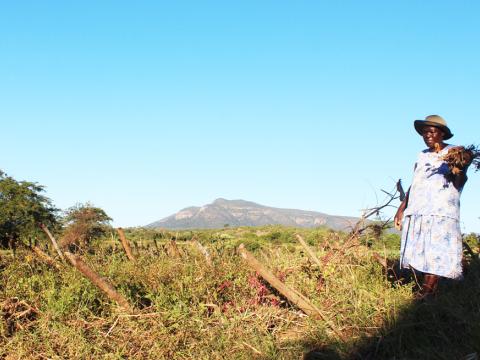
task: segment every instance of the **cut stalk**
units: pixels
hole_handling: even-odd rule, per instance
[[[57,262],[47,254],[43,251],[37,246],[31,246],[30,248],[37,256],[37,257],[50,266],[56,268],[57,270],[61,270],[61,268]]]
[[[55,249],[62,260],[63,261],[65,261],[65,258],[58,244],[53,236],[50,232],[48,228],[43,224],[40,224],[40,227],[45,233],[52,243]]]
[[[133,312],[133,309],[126,299],[120,294],[115,290],[115,288],[94,271],[78,256],[77,256],[67,251],[66,250],[65,255],[71,264],[87,278],[98,288],[106,294],[108,298],[114,301],[122,308],[128,312]]]
[[[254,270],[281,294],[300,309],[306,314],[313,317],[322,319],[328,326],[339,338],[343,339],[342,335],[333,323],[314,305],[303,295],[299,292],[290,288],[282,282],[256,259],[247,249],[246,251],[244,244],[241,244],[238,249],[241,256],[252,269]]]
[[[198,240],[193,240],[191,243],[202,253],[205,258],[207,265],[210,266],[212,265],[212,262],[210,254],[208,251],[208,249],[201,244]]]
[[[125,236],[125,234],[123,228],[122,229],[121,227],[116,229],[123,247],[128,259],[131,261],[135,261],[135,259],[132,253],[130,245]]]
[[[295,236],[310,257],[313,262],[317,264],[320,268],[321,267],[321,263],[309,246],[306,243],[301,235],[297,234]]]

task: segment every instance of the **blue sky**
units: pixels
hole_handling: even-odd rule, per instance
[[[208,204],[218,197],[248,200],[271,206],[306,209],[333,214],[359,216],[362,209],[382,201],[381,189],[390,190],[399,177],[408,187],[417,153],[425,146],[413,128],[413,121],[434,113],[445,117],[455,135],[452,144],[479,144],[480,27],[477,23],[480,5],[472,1],[176,1],[102,2],[24,1],[0,4],[0,119],[1,125],[0,168],[17,179],[35,181],[47,186],[47,195],[62,209],[87,200],[105,209],[117,226],[136,226],[150,223],[188,206]],[[479,186],[480,174],[472,172],[462,198],[463,230],[480,232]]]

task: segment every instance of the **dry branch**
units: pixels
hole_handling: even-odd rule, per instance
[[[123,228],[122,229],[121,227],[116,229],[123,247],[128,259],[131,261],[135,261],[135,259],[132,253],[131,248],[125,236],[125,234]]]
[[[49,230],[44,224],[39,224],[40,227],[45,233],[52,243],[55,249],[62,260],[63,262],[65,259],[65,258],[57,242]]]
[[[319,259],[316,256],[311,249],[305,242],[302,236],[298,234],[295,235],[295,236],[310,257],[313,261],[315,263],[320,267],[321,267],[321,263]]]
[[[388,192],[382,189],[382,192],[386,194],[387,198],[383,204],[364,210],[362,215],[358,222],[355,225],[349,235],[347,242],[358,239],[359,236],[367,229],[373,225],[371,224],[365,225],[366,220],[375,215],[379,215],[384,208],[391,207],[391,203],[395,200],[400,198],[401,199],[405,197],[405,194],[401,183],[401,179],[399,179],[396,184],[395,188],[393,192]],[[377,226],[382,230],[388,227],[391,219],[387,219],[379,224],[373,224]]]
[[[282,282],[256,259],[247,249],[246,251],[244,244],[241,244],[238,249],[241,256],[252,269],[253,269],[281,294],[293,304],[294,304],[306,314],[313,317],[322,319],[328,326],[338,337],[343,338],[341,334],[333,323],[327,319],[323,313],[303,295],[297,291],[290,288]]]
[[[88,266],[80,257],[66,251],[65,255],[71,264],[86,277],[96,286],[106,294],[110,299],[114,301],[125,310],[129,312],[133,312],[133,309],[125,298],[114,289],[114,287],[107,282],[90,268]]]

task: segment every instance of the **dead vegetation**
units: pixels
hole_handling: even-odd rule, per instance
[[[471,164],[477,172],[480,168],[480,148],[473,145],[471,145],[464,147],[455,147],[449,150],[446,155],[443,156],[443,160],[447,163],[451,172],[456,175],[463,171],[466,165]]]
[[[3,317],[5,334],[8,337],[13,335],[16,331],[25,330],[34,325],[34,323],[39,313],[38,309],[30,305],[26,302],[24,300],[20,300],[16,297],[12,297],[4,300],[1,304],[1,309]]]

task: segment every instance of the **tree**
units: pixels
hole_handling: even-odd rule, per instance
[[[50,227],[55,227],[57,224],[57,214],[58,210],[52,204],[51,200],[42,194],[45,187],[34,182],[22,181],[17,181],[0,170],[0,246],[4,248],[9,247],[14,248],[22,238],[31,238],[37,236],[41,231],[38,225],[43,224]]]
[[[109,222],[112,220],[103,209],[94,206],[90,203],[77,204],[65,211],[65,215],[63,219],[65,229],[61,244],[65,246],[73,245],[80,246],[88,245],[91,241],[104,235],[110,228]]]

